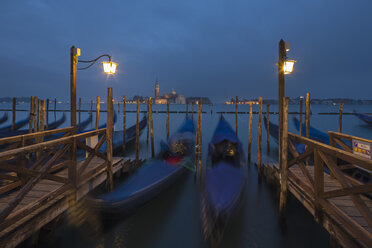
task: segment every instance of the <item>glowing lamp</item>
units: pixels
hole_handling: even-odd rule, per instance
[[[106,60],[106,62],[102,62],[104,73],[109,74],[115,74],[116,72],[117,63],[115,63],[111,61],[107,62]]]
[[[289,74],[293,72],[293,68],[296,61],[294,60],[286,60],[284,63],[284,74]]]

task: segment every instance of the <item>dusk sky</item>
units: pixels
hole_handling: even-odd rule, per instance
[[[278,42],[282,38],[292,45],[287,57],[297,59],[294,74],[286,76],[286,96],[295,97],[310,92],[313,98],[343,97],[372,99],[372,0],[347,1],[343,0],[196,0],[179,1],[175,0],[86,1],[66,0],[61,1],[23,0],[17,1],[0,1],[0,70],[2,90],[0,96],[37,96],[43,98],[69,99],[69,50],[72,45],[81,48],[81,60],[93,59],[104,53],[110,54],[115,62],[119,63],[117,75],[108,77],[102,73],[101,62],[84,71],[77,71],[77,94],[87,101],[98,95],[106,97],[106,87],[112,86],[115,98],[124,95],[131,97],[135,95],[154,96],[154,82],[157,76],[160,84],[160,94],[168,93],[172,88],[186,96],[208,96],[215,102],[221,102],[237,95],[241,98],[277,98],[277,76]],[[85,66],[79,62],[78,67]]]

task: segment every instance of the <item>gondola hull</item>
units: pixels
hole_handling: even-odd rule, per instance
[[[192,158],[195,142],[195,128],[192,120],[187,119],[176,134],[172,135],[168,141],[167,146],[168,148],[164,150],[158,155],[158,159],[150,160],[143,165],[122,184],[113,191],[98,197],[90,199],[92,205],[107,213],[114,214],[120,214],[127,215],[132,213],[135,209],[158,195],[172,184],[185,172],[187,167],[191,167],[192,162]],[[180,144],[186,144],[185,148],[188,147],[182,155],[178,155],[170,148]]]

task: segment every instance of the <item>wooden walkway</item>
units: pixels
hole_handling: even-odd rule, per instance
[[[298,165],[294,165],[289,170],[288,187],[289,191],[294,195],[315,218],[315,204],[314,197],[306,192],[312,187],[305,181],[307,181]],[[346,247],[364,246],[360,241],[357,234],[354,234],[352,227],[339,222],[337,217],[331,212],[323,212],[323,227],[338,240],[338,242]],[[348,217],[361,226],[372,236],[372,230],[368,225],[361,213],[356,209],[350,196],[341,196],[330,199],[330,202],[343,211]],[[279,164],[264,164],[264,174],[267,178],[279,181]],[[328,174],[324,173],[324,184],[325,192],[335,190],[341,190],[342,188],[339,182]],[[362,196],[362,199],[372,212],[372,200],[366,197]],[[312,179],[314,180],[313,166],[306,166]]]
[[[349,141],[358,139],[363,142],[367,142],[372,143],[372,140],[367,140],[352,136],[333,132],[329,132],[331,146],[323,144],[313,140],[290,133],[288,133],[287,139],[283,144],[292,155],[283,160],[282,168],[277,164],[267,164],[263,166],[263,171],[265,176],[268,181],[280,182],[280,210],[285,210],[286,194],[287,189],[295,196],[314,217],[316,221],[320,224],[329,232],[331,239],[335,241],[343,247],[372,247],[372,200],[365,195],[372,196],[372,183],[368,181],[359,181],[349,176],[347,170],[355,172],[362,170],[362,173],[367,173],[372,171],[372,160],[352,153],[348,143]],[[305,147],[305,151],[299,154],[296,147]]]
[[[107,146],[107,153],[101,151],[100,147],[105,143],[111,144],[107,138],[106,128],[76,135],[71,135],[72,127],[35,133],[0,139],[0,145],[9,149],[0,153],[0,170],[7,171],[0,174],[0,247],[14,247],[37,232],[46,225],[68,210],[75,206],[77,202],[102,183],[108,182],[111,189],[113,186],[113,175],[118,172],[130,170],[136,168],[137,164],[133,159],[112,157],[112,147]],[[96,136],[97,143],[91,147],[86,144],[86,139]],[[56,139],[49,140],[48,135],[63,134]],[[87,155],[81,160],[77,161],[77,153],[78,149],[84,153],[79,152],[79,156]],[[44,138],[48,140],[43,142]]]
[[[80,200],[92,190],[102,183],[107,179],[107,173],[103,173],[98,170],[96,170],[97,176],[91,178],[79,186],[76,192],[72,189],[66,190],[63,188],[64,184],[63,183],[44,179],[37,183],[30,192],[26,195],[15,209],[14,215],[26,208],[28,208],[37,203],[43,198],[48,197],[48,194],[55,192],[59,189],[63,189],[62,193],[57,197],[43,205],[35,211],[27,215],[26,216],[0,232],[0,247],[13,247],[29,237],[35,232],[64,212],[71,206],[71,195],[76,193],[76,201]],[[125,160],[121,158],[114,158],[113,165],[113,170],[114,174],[122,169],[129,170],[130,160]],[[3,209],[18,193],[20,189],[7,194],[7,196],[0,198],[0,208]],[[88,165],[88,169],[95,171],[104,161],[99,158],[94,158]],[[67,179],[68,173],[67,168],[55,174]],[[77,164],[78,166],[82,165],[83,161]]]

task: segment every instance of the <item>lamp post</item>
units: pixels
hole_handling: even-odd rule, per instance
[[[281,151],[282,146],[283,130],[283,100],[285,96],[285,74],[289,74],[293,72],[294,63],[297,61],[293,60],[288,60],[286,54],[290,49],[289,44],[282,39],[281,39],[279,43],[279,52],[278,65],[278,72],[279,104],[279,159],[279,167],[281,168],[282,164]]]
[[[285,79],[285,74],[292,73],[295,61],[293,60],[288,60],[286,56],[286,52],[289,51],[289,43],[286,43],[281,39],[279,43],[279,52],[278,67],[279,101],[279,157],[280,179],[281,188],[280,192],[279,213],[280,220],[283,221],[284,219],[284,214],[286,206],[287,190],[287,143],[288,121],[288,97],[285,101],[285,109],[283,109],[285,92],[284,93]]]
[[[106,61],[102,62],[103,68],[104,73],[109,74],[115,74],[117,65],[118,64],[111,61],[111,56],[107,54],[102,55],[92,60],[87,60],[89,61],[82,60],[78,61],[78,58],[81,54],[80,49],[75,47],[76,46],[72,46],[70,50],[70,95],[71,125],[73,128],[73,133],[76,134],[76,74],[77,70],[84,70],[89,68],[94,64],[101,58],[104,57],[108,57],[109,61],[108,62]],[[89,63],[89,65],[83,68],[77,68],[77,64],[78,62],[85,63]]]

